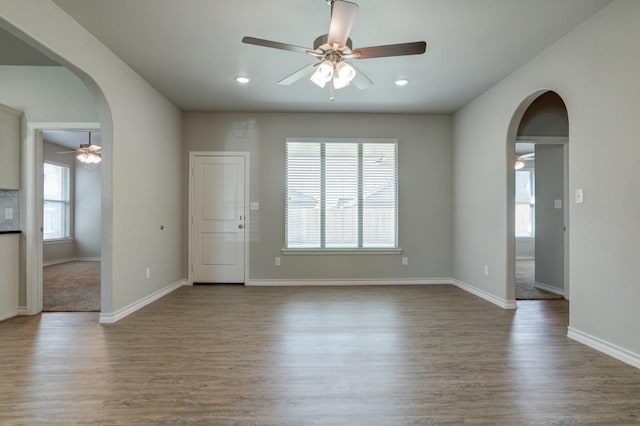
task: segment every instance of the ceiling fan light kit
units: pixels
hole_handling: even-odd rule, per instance
[[[316,58],[317,62],[308,65],[279,81],[278,85],[289,85],[311,74],[310,80],[319,87],[324,88],[329,82],[330,100],[334,101],[334,90],[349,86],[352,81],[358,89],[364,90],[374,83],[353,65],[342,60],[347,59],[362,59],[423,54],[426,50],[426,42],[423,41],[352,49],[352,42],[349,36],[358,8],[358,4],[344,0],[325,0],[331,7],[331,19],[328,34],[321,35],[314,40],[313,49],[308,49],[299,46],[246,36],[242,38],[243,43],[289,51],[306,53]]]
[[[82,163],[87,164],[96,164],[101,162],[101,157],[96,154],[92,152],[87,152],[89,153],[83,153],[79,154],[76,158]]]
[[[80,148],[72,151],[58,152],[58,154],[78,153],[76,159],[82,163],[88,165],[93,164],[97,164],[101,162],[101,147],[97,145],[93,145],[91,142],[91,133],[89,130],[88,135],[88,143],[84,144],[80,144]]]

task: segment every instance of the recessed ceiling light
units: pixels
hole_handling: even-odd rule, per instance
[[[244,84],[246,84],[250,82],[250,78],[249,77],[241,76],[237,76],[235,79],[237,83]]]
[[[395,83],[398,86],[404,86],[408,84],[410,82],[406,79],[398,79],[400,80],[396,80]]]

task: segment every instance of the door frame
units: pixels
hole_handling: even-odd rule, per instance
[[[244,224],[245,228],[244,237],[244,286],[249,280],[250,232],[251,228],[250,207],[250,196],[249,192],[250,186],[250,153],[237,151],[189,151],[189,191],[188,214],[188,285],[193,285],[193,260],[194,256],[193,249],[193,243],[194,239],[193,230],[193,191],[194,163],[196,157],[243,157],[245,161],[244,192],[245,196],[244,215],[245,219]]]
[[[563,243],[564,259],[563,263],[564,275],[564,299],[570,300],[570,295],[569,264],[570,260],[569,253],[569,234],[570,230],[569,221],[570,198],[569,183],[569,137],[527,136],[517,136],[514,143],[533,143],[537,145],[562,145],[564,157],[563,170],[564,179],[563,186],[563,216],[564,226]],[[514,229],[510,231],[514,234],[514,242],[515,240]],[[515,252],[514,254],[513,263],[515,263]]]
[[[51,130],[60,131],[101,131],[101,124],[97,122],[32,122],[26,124],[26,132],[22,162],[23,168],[23,176],[25,184],[24,190],[25,230],[25,247],[26,315],[32,315],[42,312],[43,304],[43,236],[41,230],[43,223],[43,192],[41,174],[43,159],[43,143],[42,132]],[[101,276],[101,295],[104,281]]]

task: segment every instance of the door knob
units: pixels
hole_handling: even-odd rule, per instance
[[[239,224],[238,227],[239,229],[243,229],[245,227],[241,224]]]

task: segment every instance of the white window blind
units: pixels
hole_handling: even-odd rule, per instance
[[[68,166],[49,163],[44,163],[43,174],[44,172],[43,189],[44,206],[43,209],[43,236],[44,240],[52,240],[70,238],[70,169]]]
[[[397,141],[316,140],[287,139],[286,147],[286,249],[352,249],[397,248]]]

